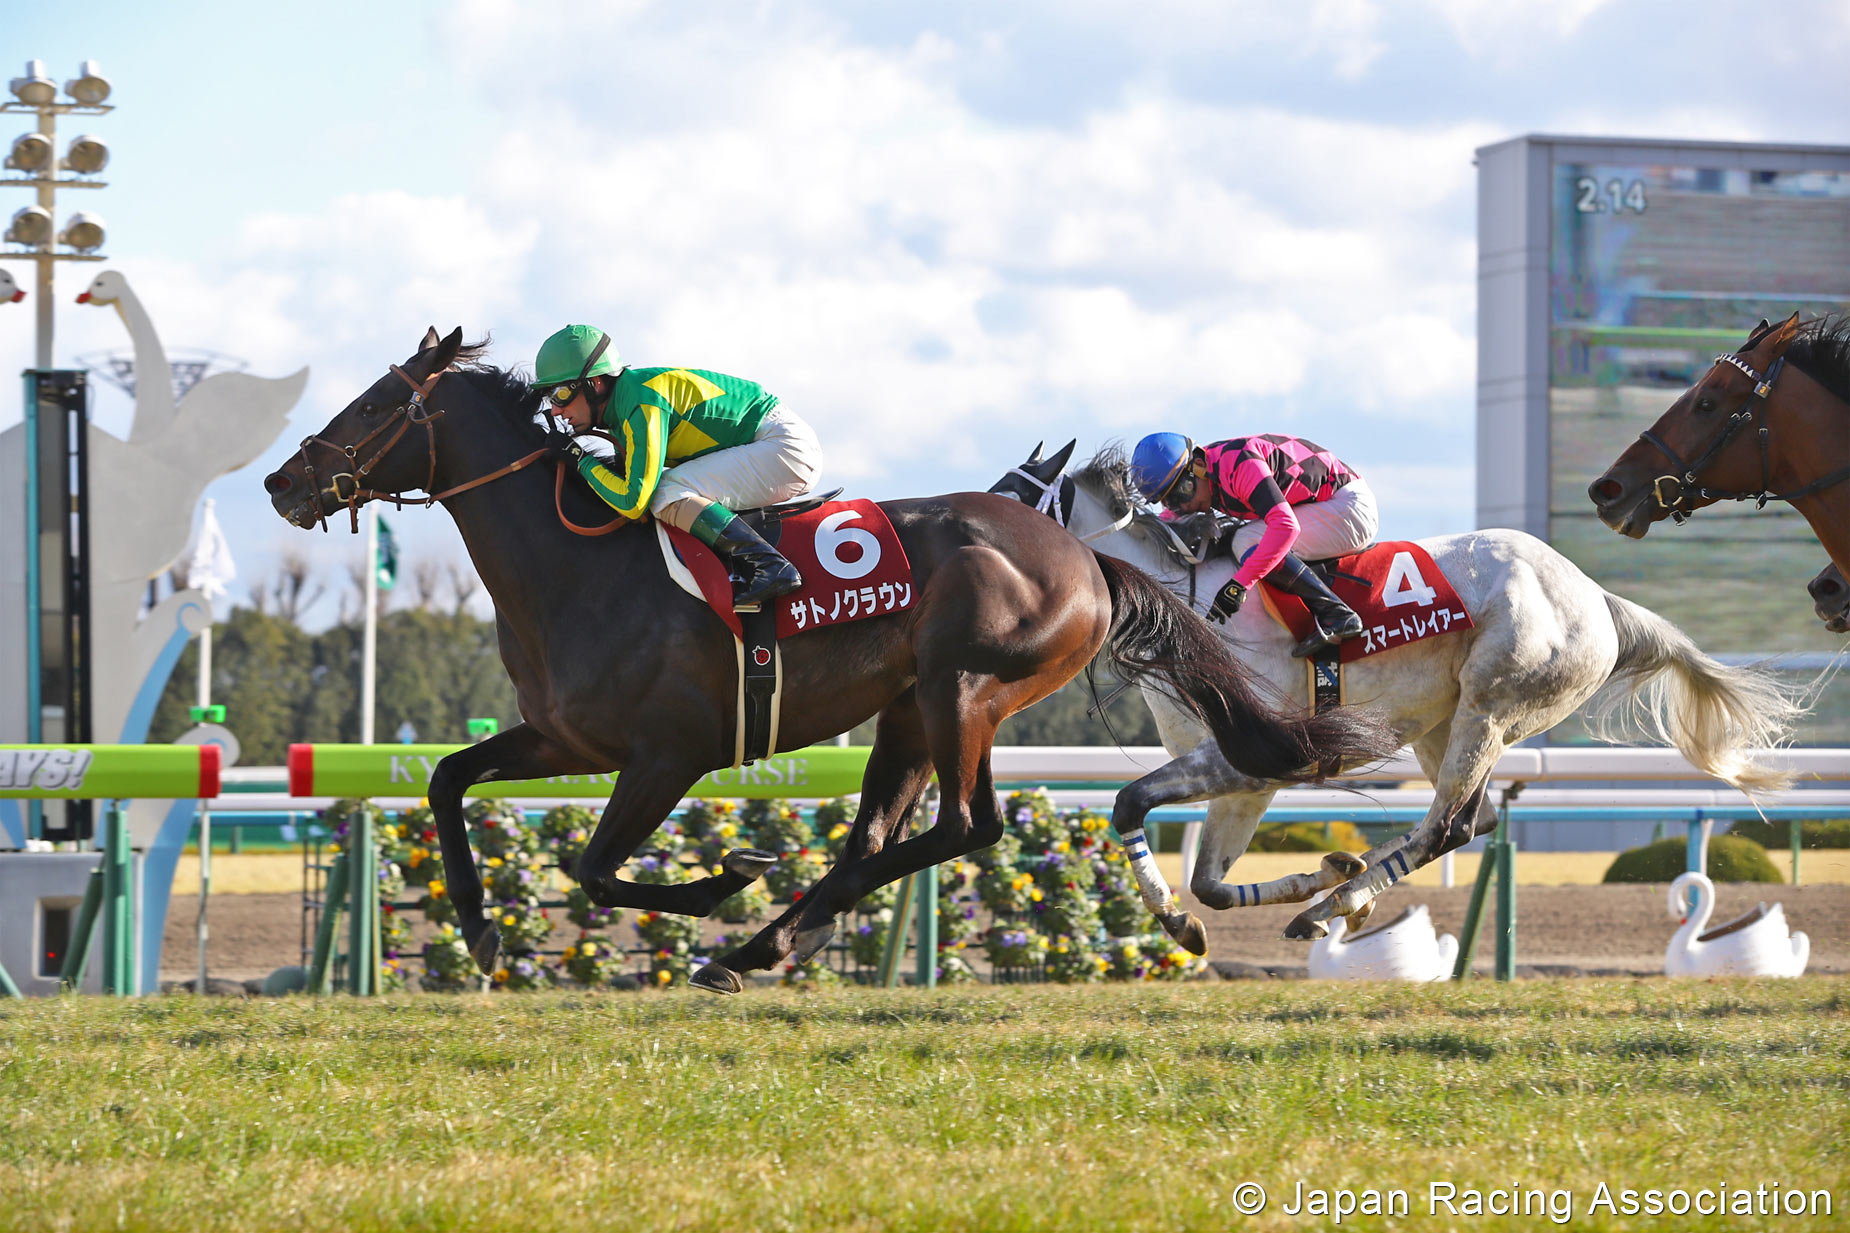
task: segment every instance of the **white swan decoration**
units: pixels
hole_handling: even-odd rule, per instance
[[[1314,979],[1389,980],[1428,982],[1450,978],[1459,945],[1453,934],[1437,935],[1425,904],[1409,907],[1389,923],[1345,941],[1346,921],[1341,916],[1331,921],[1328,935],[1313,942],[1309,956],[1309,976]]]
[[[218,373],[199,380],[176,405],[168,360],[152,321],[121,273],[108,269],[97,275],[78,301],[115,308],[128,330],[136,358],[135,417],[126,441],[92,425],[90,432],[93,664],[93,726],[98,742],[142,741],[146,715],[131,715],[140,686],[175,628],[175,613],[188,604],[209,611],[202,597],[188,590],[175,594],[137,621],[148,580],[168,569],[184,552],[200,497],[210,482],[255,460],[280,435],[307,382],[307,369],[277,380],[240,373]]]
[[[1781,903],[1769,907],[1763,902],[1754,910],[1725,925],[1704,932],[1715,905],[1715,887],[1704,873],[1686,872],[1669,884],[1668,905],[1672,916],[1683,917],[1685,888],[1695,887],[1696,906],[1673,937],[1665,954],[1665,972],[1671,976],[1703,977],[1725,975],[1796,977],[1802,974],[1809,960],[1809,938],[1804,932],[1790,931]]]
[[[17,283],[11,274],[4,269],[0,269],[0,303],[10,303],[22,301],[26,298],[26,293]]]

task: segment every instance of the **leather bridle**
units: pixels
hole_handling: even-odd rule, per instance
[[[1745,402],[1730,418],[1704,452],[1693,463],[1686,463],[1659,435],[1648,429],[1640,433],[1640,438],[1666,456],[1678,473],[1659,476],[1652,484],[1652,498],[1679,525],[1696,512],[1687,504],[1691,499],[1714,500],[1755,500],[1757,510],[1774,500],[1793,501],[1850,478],[1850,466],[1820,478],[1805,486],[1782,494],[1771,491],[1769,440],[1769,426],[1764,419],[1765,406],[1786,361],[1783,356],[1774,360],[1763,377],[1735,353],[1715,356],[1715,364],[1731,364],[1756,383]],[[1697,485],[1701,472],[1747,427],[1755,426],[1761,463],[1761,485],[1758,491],[1729,491]]]
[[[423,427],[427,435],[429,465],[422,504],[427,507],[440,500],[476,488],[518,471],[547,456],[552,451],[546,446],[486,475],[439,492],[433,491],[437,461],[433,423],[447,413],[426,403],[440,379],[454,369],[440,369],[420,383],[395,364],[389,368],[413,389],[408,400],[394,409],[386,419],[359,441],[342,446],[315,435],[304,439],[298,448],[318,525],[327,531],[327,514],[320,501],[323,488],[316,483],[316,471],[309,450],[314,445],[340,454],[351,468],[331,474],[325,490],[349,508],[353,532],[358,533],[358,509],[373,500],[388,499],[402,509],[405,499],[403,493],[382,492],[361,487],[360,483],[378,463],[386,457],[413,425]],[[362,462],[359,457],[361,450],[390,430],[391,436]],[[567,523],[578,534],[602,534],[619,524],[593,531]]]

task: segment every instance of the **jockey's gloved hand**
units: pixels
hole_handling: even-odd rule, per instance
[[[1223,623],[1230,617],[1239,611],[1247,594],[1247,588],[1231,578],[1217,593],[1207,613],[1209,619]]]
[[[1208,510],[1183,515],[1170,521],[1171,528],[1197,558],[1205,559],[1222,538],[1226,529],[1225,525],[1214,511]]]
[[[568,465],[574,467],[583,459],[589,456],[586,450],[580,445],[571,433],[552,433],[547,444],[557,456]]]

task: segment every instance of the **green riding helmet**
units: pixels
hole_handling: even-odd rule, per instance
[[[617,349],[608,345],[606,333],[593,326],[574,324],[557,331],[543,342],[536,359],[533,385],[543,387],[557,386],[589,377],[616,373],[620,367]],[[601,343],[605,344],[602,353],[586,368]]]

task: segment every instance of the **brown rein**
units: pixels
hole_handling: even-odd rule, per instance
[[[359,451],[396,424],[398,430],[376,451],[353,470],[332,474],[327,490],[349,507],[353,533],[358,533],[358,509],[374,500],[389,499],[402,511],[404,494],[361,488],[359,483],[397,444],[412,425],[423,426],[427,435],[429,466],[426,482],[422,486],[427,494],[422,502],[427,508],[435,502],[480,487],[518,471],[547,456],[552,451],[545,446],[490,473],[440,492],[432,492],[437,462],[433,423],[447,412],[425,406],[426,400],[442,376],[453,369],[441,369],[419,384],[394,363],[389,368],[413,388],[411,398],[369,434],[349,446],[340,446],[314,435],[304,439],[298,448],[315,506],[318,524],[327,531],[327,516],[320,503],[321,488],[315,483],[315,470],[307,449],[312,444],[339,452],[351,463],[357,463]],[[568,519],[561,506],[565,468],[561,460],[555,464],[555,509],[562,526],[578,535],[592,537],[605,535],[634,520],[621,515],[602,527],[582,527]],[[352,487],[343,498],[341,480],[351,481]]]

